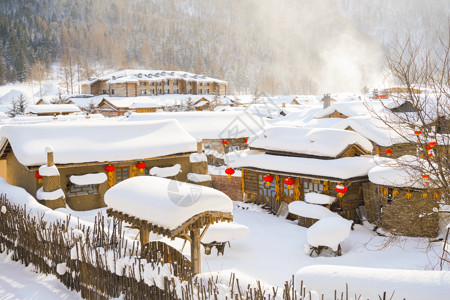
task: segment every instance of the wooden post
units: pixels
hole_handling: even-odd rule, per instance
[[[191,270],[194,275],[201,273],[201,263],[200,242],[201,241],[200,234],[200,229],[193,229],[190,231],[191,243]]]
[[[49,166],[49,167],[54,165],[54,159],[53,152],[51,151],[47,151],[47,166]]]
[[[201,154],[202,152],[203,154],[203,144],[201,139],[198,139],[197,142],[197,153]]]
[[[140,227],[140,239],[142,246],[143,246],[149,242],[149,231],[148,226],[144,225]]]

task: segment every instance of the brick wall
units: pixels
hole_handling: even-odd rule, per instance
[[[232,200],[242,201],[243,197],[242,191],[241,178],[239,177],[235,177],[227,178],[227,176],[217,175],[211,175],[212,179],[212,187],[223,192],[229,196]]]

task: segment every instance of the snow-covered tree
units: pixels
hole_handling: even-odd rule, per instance
[[[26,108],[28,105],[28,103],[26,99],[23,94],[20,94],[18,98],[16,99],[13,98],[11,101],[11,106],[7,112],[8,115],[12,117],[14,117],[18,115],[24,115],[25,113]]]
[[[193,101],[191,97],[189,97],[183,104],[183,110],[186,111],[194,111],[195,109],[194,101]]]
[[[51,103],[52,104],[68,104],[70,101],[70,99],[62,95],[60,91],[58,94],[58,96],[52,98]]]
[[[92,101],[91,100],[86,108],[84,108],[84,111],[90,114],[96,113],[97,109],[97,105]]]

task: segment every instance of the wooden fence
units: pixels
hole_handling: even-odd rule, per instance
[[[188,300],[227,299],[277,299],[292,300],[311,299],[311,294],[303,287],[303,282],[296,284],[293,278],[286,282],[282,289],[274,288],[270,290],[264,289],[258,280],[255,285],[243,287],[233,273],[228,281],[228,291],[224,296],[223,285],[220,289],[218,277],[201,280],[190,273],[190,262],[177,250],[161,242],[153,242],[140,249],[140,243],[125,239],[122,223],[114,219],[102,217],[97,218],[93,226],[73,225],[69,217],[62,221],[47,222],[42,216],[33,216],[27,213],[27,208],[10,203],[4,195],[0,195],[0,215],[0,252],[12,253],[12,259],[27,265],[32,264],[37,272],[55,275],[67,288],[81,293],[83,299],[109,299],[121,296],[125,299],[179,299]],[[348,294],[335,294],[334,299],[353,299]],[[387,299],[385,294],[379,299]]]

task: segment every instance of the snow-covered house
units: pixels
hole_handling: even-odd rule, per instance
[[[397,159],[393,159],[383,158],[368,174],[370,182],[363,184],[364,200],[368,221],[381,227],[385,230],[399,235],[426,237],[436,237],[438,233],[438,228],[439,218],[438,214],[439,208],[439,202],[441,195],[438,184],[432,174],[424,173],[428,166],[427,162],[414,156],[403,156]]]
[[[82,93],[96,95],[107,94],[110,96],[134,97],[146,95],[183,94],[213,94],[217,93],[221,95],[226,94],[227,82],[225,81],[201,75],[180,71],[148,70],[135,70],[127,69],[96,78],[91,78],[81,83]]]
[[[134,111],[138,113],[155,112],[163,107],[159,103],[158,99],[153,99],[150,97],[145,97],[147,99],[143,99],[144,97],[139,97],[139,101],[136,101],[137,98],[123,97],[125,98],[120,97],[119,99],[109,98],[108,99],[104,98],[101,101],[97,106],[97,111],[107,117],[112,117],[121,116],[130,111]]]
[[[268,204],[274,211],[278,210],[282,202],[289,203],[293,201],[305,200],[305,194],[313,192],[334,197],[338,196],[337,188],[341,190],[341,186],[348,191],[340,194],[337,201],[328,204],[331,210],[337,212],[345,218],[358,221],[357,210],[363,201],[361,184],[368,181],[367,173],[375,164],[372,158],[363,155],[370,153],[372,149],[370,141],[354,132],[334,129],[315,129],[284,127],[273,127],[249,139],[249,150],[227,155],[227,161],[230,167],[241,169],[242,173],[242,188],[245,195],[245,200]]]
[[[48,205],[49,197],[39,197],[38,191],[42,186],[42,176],[58,175],[67,205],[74,210],[87,210],[104,206],[103,196],[108,188],[130,177],[148,174],[151,168],[158,167],[163,168],[177,166],[177,172],[171,172],[169,177],[186,182],[189,173],[202,173],[197,170],[207,168],[198,164],[206,164],[205,162],[191,163],[190,155],[197,151],[197,141],[174,120],[166,120],[142,122],[115,122],[105,121],[40,123],[32,124],[8,124],[0,127],[0,160],[6,160],[7,169],[6,178],[10,184],[22,187],[33,195],[37,195],[39,200]],[[50,174],[40,174],[47,162],[46,148],[51,146],[54,157],[54,172]],[[156,175],[166,176],[168,174],[160,174],[156,171]]]
[[[77,105],[73,104],[38,104],[34,105],[30,105],[26,107],[25,112],[25,113],[39,116],[60,115],[65,115],[75,113],[80,113],[81,111],[79,107]]]

